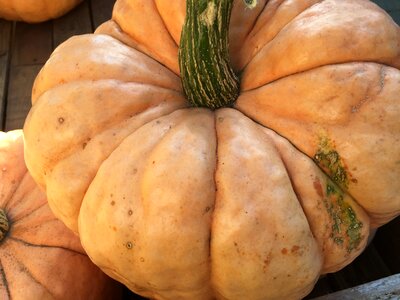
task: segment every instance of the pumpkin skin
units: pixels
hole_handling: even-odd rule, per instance
[[[0,299],[117,299],[121,298],[121,287],[107,276],[89,260],[82,247],[77,236],[72,233],[62,222],[56,219],[49,208],[45,195],[35,183],[27,171],[24,161],[22,129],[5,133],[0,131],[0,208],[6,212],[9,224],[9,230],[0,242]]]
[[[400,88],[400,29],[387,14],[370,2],[361,0],[327,0],[259,1],[252,10],[235,0],[230,23],[230,52],[232,65],[241,77],[241,92],[234,106],[213,111],[189,106],[183,93],[179,77],[178,46],[185,13],[185,1],[156,1],[117,0],[111,20],[102,25],[95,34],[72,37],[55,51],[36,79],[32,95],[33,106],[25,124],[27,164],[35,180],[45,188],[53,211],[67,226],[79,234],[85,249],[94,262],[108,274],[143,296],[158,299],[298,299],[309,293],[320,274],[337,271],[348,264],[364,249],[370,228],[384,224],[399,214],[400,107],[397,95]]]
[[[21,21],[32,23],[42,22],[50,19],[54,19],[59,17],[65,14],[80,3],[83,0],[38,0],[0,0],[0,17],[8,20]]]

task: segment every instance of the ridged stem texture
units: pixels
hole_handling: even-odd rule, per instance
[[[7,216],[4,210],[2,209],[0,209],[0,242],[4,239],[7,234],[9,230],[9,224]]]
[[[239,94],[239,80],[235,73],[230,65],[228,46],[228,33],[233,0],[186,0],[186,17],[182,32],[179,53],[179,61],[183,88],[188,100],[193,106],[214,109],[232,106]]]

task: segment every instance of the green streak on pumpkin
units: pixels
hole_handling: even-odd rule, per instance
[[[257,6],[258,2],[257,0],[243,0],[243,1],[247,7],[252,9],[253,8]]]
[[[228,49],[228,32],[233,0],[186,0],[186,17],[184,25],[182,29],[179,51],[179,63],[183,88],[188,100],[193,106],[204,107],[215,109],[222,107],[229,107],[235,102],[239,94],[239,81],[230,64]]]
[[[9,224],[7,216],[4,210],[2,209],[0,209],[0,242],[3,241],[3,240],[7,234],[9,230]]]
[[[347,251],[350,252],[358,247],[362,239],[361,232],[361,228],[363,227],[363,223],[358,220],[355,212],[348,202],[345,201],[343,192],[333,182],[328,182],[326,188],[326,196],[323,201],[326,209],[333,221],[331,229],[331,237],[336,244],[341,245],[346,244]]]
[[[319,148],[314,156],[314,160],[322,169],[326,171],[333,181],[341,187],[348,190],[349,181],[349,177],[342,160],[339,154],[334,147],[331,141],[326,137],[320,137]]]

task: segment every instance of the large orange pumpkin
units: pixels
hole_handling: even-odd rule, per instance
[[[63,15],[79,4],[83,0],[0,0],[0,17],[8,20],[23,21],[33,23],[45,21],[51,19],[57,18]]]
[[[37,77],[33,90],[33,106],[25,125],[27,164],[37,182],[45,188],[54,213],[81,237],[83,245],[96,264],[137,293],[157,299],[299,299],[310,291],[320,274],[338,270],[353,260],[365,248],[370,226],[377,227],[400,214],[400,101],[400,29],[383,10],[366,0],[306,0],[234,1],[230,20],[228,12],[233,1],[117,0],[111,20],[102,25],[95,34],[73,37],[57,48]],[[231,89],[239,98],[225,107],[195,108],[186,100],[202,106],[227,99],[225,91]],[[185,32],[181,34],[188,2]],[[229,58],[226,41],[229,28]],[[196,73],[203,67],[211,72]],[[219,71],[230,78],[219,76]]]
[[[23,156],[23,139],[21,130],[17,130],[6,133],[0,131],[0,299],[4,300],[11,299],[107,299],[121,299],[121,288],[89,260],[82,247],[77,236],[72,233],[63,223],[56,219],[49,208],[45,195],[35,183],[27,171]]]

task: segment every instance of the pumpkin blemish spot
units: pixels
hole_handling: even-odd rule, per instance
[[[146,260],[142,257],[140,257],[140,261],[143,262]]]
[[[257,6],[258,2],[257,0],[243,0],[243,1],[247,8],[253,9],[253,8]]]
[[[322,198],[323,196],[323,189],[320,181],[319,178],[315,178],[315,181],[313,183],[314,188],[319,196]]]
[[[58,120],[59,123],[62,124],[64,123],[65,119],[63,117],[59,117]]]
[[[299,246],[295,245],[291,248],[291,253],[295,253],[301,248]]]
[[[361,228],[363,227],[363,223],[359,221],[353,208],[344,200],[344,196],[342,191],[332,183],[328,182],[326,190],[326,197],[324,200],[325,207],[333,222],[330,236],[335,244],[339,246],[346,245],[348,253],[357,248],[361,242],[362,238],[361,233]]]
[[[265,272],[267,268],[271,261],[271,254],[268,254],[264,260],[264,264],[263,268]]]
[[[111,204],[113,207],[115,205],[115,201],[111,201],[110,205]]]
[[[336,150],[332,141],[331,141],[326,137],[321,137],[319,143],[319,148],[314,156],[314,160],[323,170],[327,172],[334,182],[343,188],[347,190],[349,182],[349,177],[343,162],[339,154]]]
[[[286,253],[287,255],[288,250],[286,248],[282,248],[281,251],[281,253],[285,255]]]
[[[129,209],[128,214],[130,217],[133,213],[133,211],[131,210],[130,211]]]
[[[133,247],[133,246],[132,242],[127,242],[126,245],[127,250],[128,249],[132,249]]]
[[[234,244],[237,254],[240,255],[244,253],[241,253],[237,242],[234,242]]]

